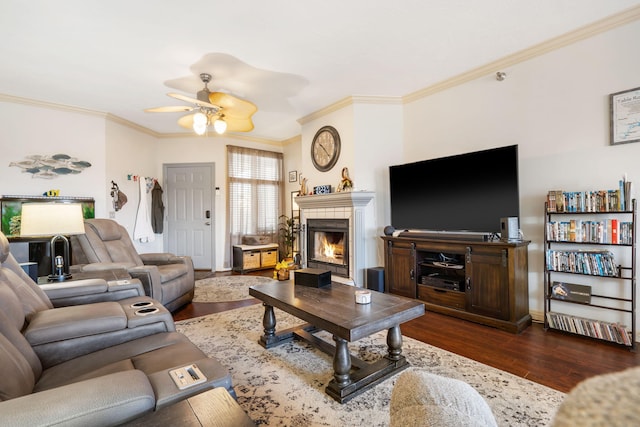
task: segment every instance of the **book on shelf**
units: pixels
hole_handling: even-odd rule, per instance
[[[591,301],[591,286],[563,282],[553,281],[551,288],[551,296],[556,299],[589,304]]]
[[[552,328],[581,335],[587,336],[630,346],[634,345],[629,331],[626,326],[619,323],[614,323],[590,319],[554,312],[547,312],[547,319],[548,325]]]
[[[631,205],[630,193],[631,189],[631,183],[626,181],[621,181],[618,189],[589,191],[579,191],[567,192],[560,190],[549,190],[547,196],[547,208],[548,212],[566,213],[575,212],[620,212],[630,209]]]
[[[619,277],[618,267],[615,262],[613,253],[609,251],[566,251],[550,249],[546,251],[546,263],[548,271],[575,273],[590,275],[612,277]]]
[[[609,219],[598,221],[572,219],[568,221],[549,221],[546,225],[546,236],[549,241],[589,243],[614,244],[629,245],[633,243],[632,228],[632,223],[627,221],[621,221],[617,219]]]

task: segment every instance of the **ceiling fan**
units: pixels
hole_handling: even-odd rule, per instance
[[[213,77],[207,73],[201,73],[200,78],[204,84],[204,88],[197,93],[197,99],[175,93],[168,93],[169,96],[194,105],[190,106],[168,106],[145,109],[144,112],[194,112],[178,118],[178,125],[188,129],[192,129],[199,135],[205,134],[209,126],[213,125],[216,132],[220,135],[226,131],[235,132],[250,132],[254,127],[251,117],[257,110],[255,104],[224,92],[210,92],[207,85]]]

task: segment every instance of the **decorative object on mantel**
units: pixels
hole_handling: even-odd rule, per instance
[[[349,176],[349,172],[347,167],[342,168],[342,179],[337,189],[338,192],[349,191],[353,190],[353,182],[350,178]]]
[[[27,160],[15,162],[10,162],[9,166],[15,166],[21,168],[23,172],[32,174],[32,178],[52,179],[62,175],[77,174],[81,173],[86,168],[91,167],[91,163],[72,157],[66,154],[55,154],[53,155],[33,155],[27,156]]]
[[[302,196],[307,195],[307,178],[302,178],[301,183],[299,194],[299,196]]]
[[[331,186],[329,185],[320,185],[314,187],[313,194],[327,194],[331,193]]]

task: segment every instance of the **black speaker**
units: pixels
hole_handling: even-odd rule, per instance
[[[384,267],[375,267],[373,268],[368,268],[366,271],[366,285],[367,289],[376,291],[380,292],[384,292]]]

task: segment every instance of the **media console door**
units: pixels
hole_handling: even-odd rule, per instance
[[[427,310],[461,318],[516,333],[520,332],[530,325],[528,282],[528,242],[487,242],[382,236],[385,243],[385,280],[386,292],[424,300]],[[432,280],[423,280],[422,275],[433,270],[424,268],[434,256],[439,254],[459,260],[460,273],[465,279],[457,288],[455,277],[444,271],[442,286],[434,285]]]
[[[386,242],[386,249],[385,264],[393,267],[384,269],[386,292],[412,298],[416,298],[416,256],[415,243],[404,241],[394,241],[390,240]]]
[[[467,306],[467,311],[503,320],[508,320],[510,304],[509,297],[509,278],[508,255],[506,248],[494,248],[483,246],[467,246],[465,257],[465,287]]]

